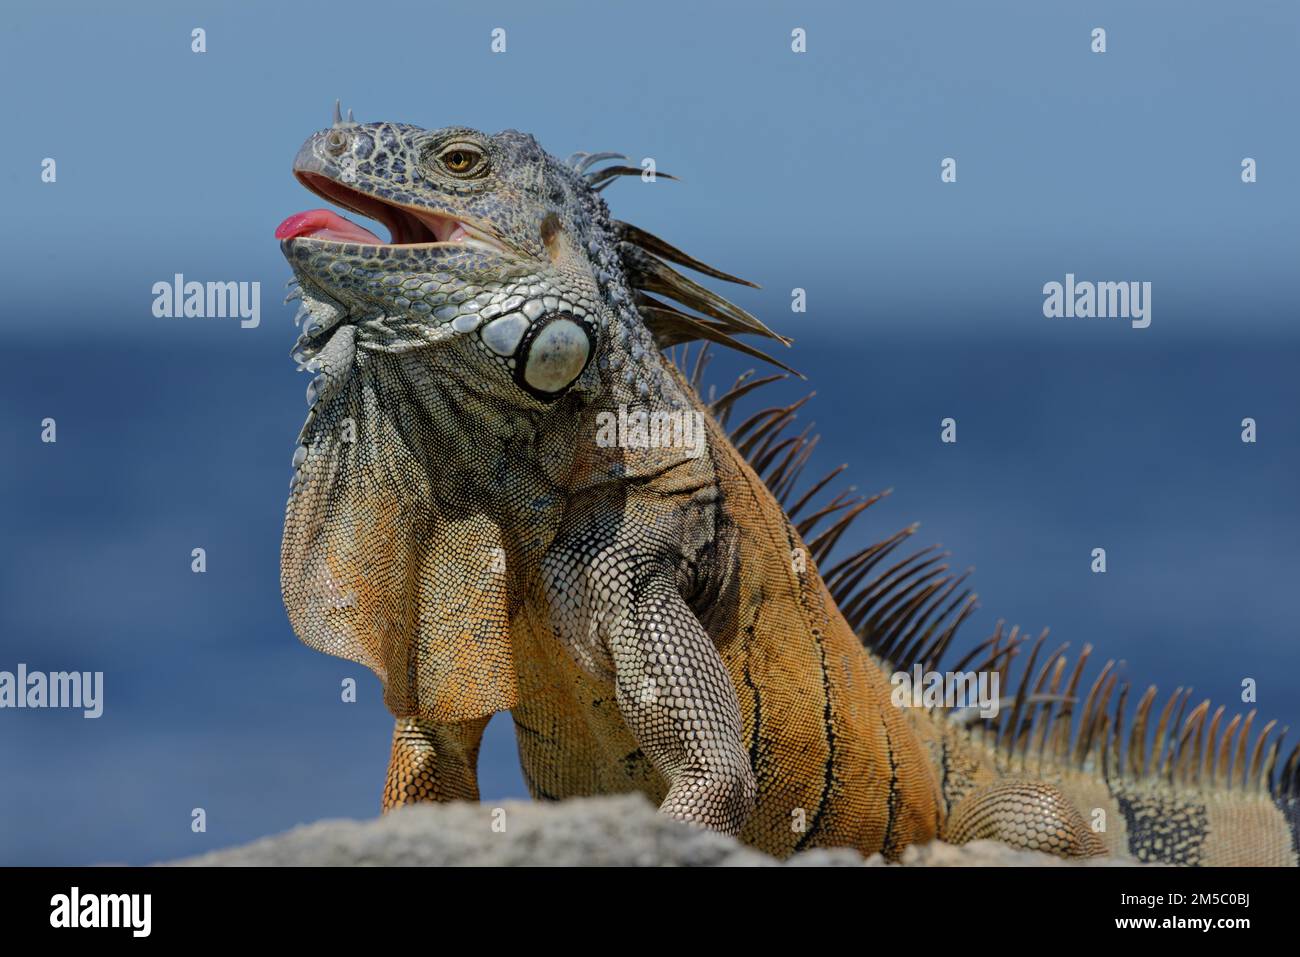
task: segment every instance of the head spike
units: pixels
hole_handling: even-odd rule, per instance
[[[1014,757],[1016,736],[1024,713],[1025,703],[1036,662],[1042,646],[1047,636],[1045,629],[1038,637],[1034,643],[1014,700],[1012,710],[999,735],[999,746],[1006,750],[1010,757]]]
[[[1147,722],[1152,704],[1157,694],[1156,685],[1150,685],[1146,690],[1136,706],[1132,727],[1130,733],[1125,771],[1128,776],[1135,779],[1141,776],[1145,762]]]
[[[584,174],[589,187],[595,191],[600,192],[619,176],[635,176],[639,177],[646,171],[640,167],[619,165],[606,167]],[[678,182],[678,177],[668,173],[656,171],[653,176]]]
[[[1241,714],[1236,714],[1229,722],[1220,741],[1217,759],[1216,770],[1211,783],[1217,784],[1221,777],[1227,790],[1231,790],[1232,784],[1232,776],[1230,768],[1230,759],[1232,752],[1232,744],[1242,719]]]
[[[586,174],[589,168],[599,162],[611,159],[630,161],[629,157],[621,153],[605,151],[590,154],[584,153],[574,154],[570,164],[578,174]]]
[[[1264,752],[1264,747],[1266,740],[1277,723],[1276,719],[1268,722],[1258,734],[1245,784],[1249,790],[1255,791],[1259,789],[1261,778],[1260,774],[1261,762]]]
[[[774,332],[745,310],[678,272],[661,259],[631,244],[620,244],[623,263],[633,287],[643,293],[664,295],[689,308],[694,309],[717,321],[723,330],[730,333],[748,332],[772,338],[788,346],[791,340]]]
[[[1116,776],[1123,777],[1122,737],[1123,731],[1123,722],[1126,706],[1129,687],[1129,683],[1125,682],[1120,689],[1114,713],[1113,726],[1111,735],[1103,750],[1103,775],[1109,779],[1112,767]]]
[[[1213,713],[1208,726],[1204,750],[1201,757],[1197,772],[1197,782],[1201,784],[1203,774],[1212,787],[1215,783],[1215,756],[1220,722],[1225,710],[1225,705],[1219,705]]]
[[[735,337],[731,334],[735,329],[727,324],[689,315],[649,296],[638,296],[638,306],[642,319],[660,347],[665,348],[685,342],[698,340],[714,342],[755,358],[768,362],[801,379],[806,378],[788,365]]]
[[[711,277],[756,288],[757,284],[709,266],[656,236],[628,223],[616,221],[612,224],[619,240],[636,246],[665,260],[679,264]]]
[[[1039,726],[1050,722],[1053,705],[1051,698],[1055,695],[1055,689],[1047,693],[1043,691],[1044,685],[1057,663],[1068,647],[1068,643],[1062,643],[1045,658],[1033,686],[1031,700],[1035,702],[1042,700],[1046,706]],[[1032,740],[1034,723],[1037,716],[1037,704],[1033,703],[1030,707],[1023,721],[1019,733],[1019,745],[1022,750],[1022,769],[1033,748]],[[1042,633],[1045,637],[1050,631],[1045,628]]]
[[[1238,746],[1233,766],[1233,777],[1237,777],[1240,770],[1240,782],[1243,789],[1247,789],[1246,766],[1246,756],[1253,722],[1256,716],[1256,710],[1252,709],[1246,716],[1238,741]]]
[[[1108,697],[1110,685],[1107,680],[1115,664],[1115,660],[1108,660],[1103,666],[1089,691],[1081,714],[1076,738],[1073,762],[1075,767],[1082,769],[1091,749],[1097,725],[1098,714],[1105,714],[1105,701],[1097,696],[1102,692]]]
[[[1165,757],[1165,763],[1161,771],[1162,776],[1169,782],[1173,783],[1176,769],[1177,759],[1181,753],[1181,740],[1179,736],[1179,728],[1184,726],[1184,715],[1193,690],[1190,686],[1185,691],[1176,716],[1170,727],[1169,736],[1169,748]]]
[[[1068,763],[1070,734],[1072,729],[1074,705],[1077,700],[1077,695],[1080,678],[1086,663],[1092,652],[1092,646],[1086,643],[1080,652],[1066,690],[1066,699],[1063,703],[1057,718],[1058,724],[1053,750],[1056,761],[1063,765]]]
[[[1035,748],[1040,769],[1043,761],[1046,744],[1060,716],[1060,711],[1055,703],[1049,703],[1041,723]],[[1068,643],[1059,650],[1052,671],[1052,675],[1048,693],[1049,697],[1053,699],[1058,697],[1060,686],[1068,660],[1064,652],[1068,649]]]
[[[1196,706],[1183,724],[1183,729],[1178,738],[1172,770],[1172,780],[1185,785],[1195,783],[1195,772],[1199,765],[1199,754],[1204,723],[1210,706],[1210,699],[1205,699]]]
[[[1257,787],[1261,791],[1266,794],[1271,794],[1272,790],[1271,785],[1280,747],[1287,734],[1289,729],[1284,726],[1279,735],[1274,741],[1268,753],[1267,759],[1261,771]]]

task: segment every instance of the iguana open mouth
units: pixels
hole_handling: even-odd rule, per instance
[[[381,222],[390,232],[390,241],[386,243],[371,231],[328,209],[307,210],[288,217],[276,228],[275,237],[281,240],[304,238],[331,242],[367,245],[426,246],[441,244],[461,244],[478,247],[497,254],[511,255],[504,245],[481,228],[449,215],[395,203],[362,192],[317,173],[298,170],[294,174],[304,186],[331,202],[360,215]]]

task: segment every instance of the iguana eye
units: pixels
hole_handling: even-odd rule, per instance
[[[483,155],[479,151],[464,145],[455,145],[443,152],[438,159],[447,171],[457,176],[465,176],[474,175],[481,172],[480,168],[483,162]]]

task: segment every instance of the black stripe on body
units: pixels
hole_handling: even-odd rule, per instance
[[[753,680],[750,670],[750,660],[749,649],[754,636],[754,626],[750,625],[745,628],[745,639],[742,647],[743,661],[742,675],[745,687],[750,691],[753,697],[753,724],[748,751],[751,768],[757,777],[759,769],[759,750],[760,730],[762,719],[762,704],[760,690]]]
[[[881,847],[881,852],[887,860],[894,860],[897,852],[897,840],[894,832],[897,815],[901,807],[901,795],[898,789],[898,779],[897,766],[887,724],[882,713],[882,727],[884,731],[886,752],[890,768],[889,788],[887,800],[887,819]]]
[[[831,684],[820,629],[812,628],[811,634],[817,644],[825,702],[823,716],[828,753],[826,758],[823,783],[817,810],[808,828],[796,844],[795,850],[800,851],[807,847],[822,823],[828,807],[830,794],[835,785],[836,739],[831,693]]]

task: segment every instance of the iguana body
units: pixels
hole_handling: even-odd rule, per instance
[[[989,837],[1070,857],[1108,853],[1188,863],[1297,863],[1296,755],[1275,775],[1278,742],[1265,727],[1248,755],[1249,723],[1209,721],[1207,704],[1161,724],[1152,737],[1170,750],[1144,761],[1151,693],[1135,708],[1140,730],[1121,748],[1122,695],[1108,665],[1084,702],[1061,649],[1040,658],[1040,637],[1019,690],[997,718],[970,726],[942,709],[896,707],[888,672],[936,665],[975,600],[931,553],[886,561],[910,529],[818,573],[848,522],[874,500],[809,505],[826,481],[795,491],[812,440],[784,434],[797,406],[763,411],[727,435],[725,424],[735,402],[759,383],[748,379],[709,404],[663,350],[700,338],[742,348],[735,334],[775,335],[742,310],[673,270],[667,260],[733,280],[609,215],[598,189],[634,167],[598,166],[609,153],[557,162],[526,135],[339,121],[304,144],[294,171],[316,193],[388,225],[391,244],[325,210],[292,217],[278,230],[310,316],[295,354],[320,375],[313,384],[285,524],[281,581],[292,624],[306,644],[371,666],[397,719],[384,808],[421,800],[478,799],[475,765],[482,732],[493,712],[511,710],[528,787],[537,799],[641,790],[674,816],[727,832],[776,855],[840,844],[895,857],[910,842]],[[999,634],[959,666],[1005,674],[1024,640]],[[677,441],[641,442],[636,423],[673,424]],[[703,314],[691,315],[655,297],[668,297]]]

